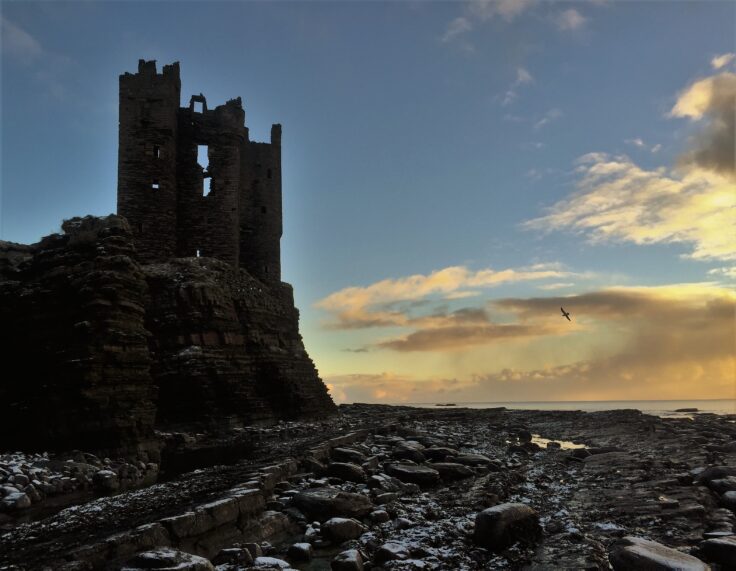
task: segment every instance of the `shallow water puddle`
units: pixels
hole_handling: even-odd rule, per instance
[[[532,434],[532,442],[538,445],[543,448],[546,448],[549,443],[554,443],[559,444],[561,449],[566,450],[579,449],[588,447],[584,444],[577,444],[571,441],[557,440],[550,439],[544,438],[537,434]]]

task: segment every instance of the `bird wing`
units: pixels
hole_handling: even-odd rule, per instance
[[[568,313],[565,313],[565,316],[568,321],[572,321],[571,320]]]

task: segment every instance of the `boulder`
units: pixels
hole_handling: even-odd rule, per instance
[[[434,461],[443,461],[445,458],[457,456],[459,454],[457,450],[447,447],[430,447],[423,450],[423,454],[428,458]]]
[[[16,491],[7,494],[2,500],[2,505],[4,509],[9,511],[25,509],[30,507],[32,503],[28,495],[22,492]]]
[[[537,512],[528,505],[521,503],[504,503],[484,510],[476,515],[473,541],[479,545],[495,551],[500,551],[517,542],[532,543],[539,539],[541,535],[541,529]]]
[[[256,557],[253,564],[255,568],[278,569],[292,569],[289,563],[281,559],[266,556]]]
[[[438,483],[440,479],[439,471],[426,466],[420,466],[405,464],[391,464],[386,467],[388,473],[403,482],[413,483],[423,487],[432,486]]]
[[[368,515],[373,523],[384,523],[390,520],[390,517],[387,511],[383,510],[375,510]]]
[[[328,465],[327,474],[341,479],[346,481],[358,483],[364,483],[367,477],[365,471],[359,465],[348,463],[335,462]]]
[[[243,566],[252,564],[254,559],[250,551],[244,548],[229,548],[220,550],[216,556],[212,560],[213,565],[221,565],[226,564]]]
[[[364,567],[362,557],[359,551],[355,549],[344,551],[339,554],[332,560],[331,565],[332,571],[363,571]]]
[[[405,560],[409,558],[410,554],[406,545],[394,542],[387,542],[380,546],[375,552],[373,558],[373,562],[378,565],[382,565],[388,561],[399,560]]]
[[[633,536],[627,536],[614,543],[609,553],[609,561],[615,571],[709,571],[709,566],[699,559],[653,541]]]
[[[426,458],[423,452],[424,448],[420,443],[413,441],[406,441],[398,444],[392,451],[392,456],[397,459],[410,460],[419,463],[425,462]]]
[[[154,570],[165,571],[214,571],[214,566],[207,559],[181,551],[169,548],[159,548],[144,552],[138,554],[122,567],[122,571]]]
[[[439,462],[437,463],[433,463],[429,466],[437,471],[443,481],[452,481],[467,478],[474,475],[474,471],[467,466],[459,463]]]
[[[332,517],[361,517],[369,513],[372,509],[372,503],[368,497],[360,494],[350,493],[331,487],[325,487],[305,490],[295,495],[292,499],[292,504],[310,518],[323,521]]]
[[[736,491],[736,476],[726,476],[726,477],[715,479],[710,480],[707,485],[710,489],[719,494],[723,494],[729,492]]]
[[[699,553],[706,561],[720,564],[726,569],[736,568],[736,535],[733,535],[724,537],[708,539],[701,543],[699,547]]]
[[[727,491],[721,496],[720,501],[722,506],[733,511],[736,511],[736,491]]]
[[[289,548],[287,554],[290,559],[296,561],[309,561],[313,556],[313,549],[311,544],[304,542],[292,544]]]
[[[351,539],[357,539],[367,530],[361,523],[354,519],[336,517],[330,519],[322,524],[321,528],[321,532],[324,537],[338,544]]]

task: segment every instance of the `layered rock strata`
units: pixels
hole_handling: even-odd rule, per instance
[[[289,284],[263,284],[244,271],[210,258],[182,258],[159,264],[140,265],[129,226],[123,217],[77,218],[65,222],[60,233],[29,246],[0,242],[0,342],[6,371],[23,371],[6,377],[0,385],[0,431],[14,434],[13,448],[29,450],[59,450],[77,448],[123,454],[155,451],[153,425],[222,428],[280,419],[325,416],[336,409],[305,350],[298,329],[298,316]]]

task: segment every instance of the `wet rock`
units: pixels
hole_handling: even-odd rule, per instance
[[[165,571],[171,570],[182,571],[214,571],[213,565],[207,560],[201,557],[171,548],[159,548],[153,550],[140,553],[131,559],[122,569],[125,571],[133,571],[151,569]]]
[[[328,475],[339,478],[346,481],[358,483],[362,483],[366,481],[366,473],[360,466],[350,463],[333,462],[329,464],[327,471]]]
[[[372,503],[368,497],[360,494],[350,493],[331,487],[304,490],[296,495],[291,499],[294,506],[311,518],[323,521],[332,517],[361,517],[372,511]]]
[[[736,466],[711,466],[700,472],[696,476],[694,482],[697,484],[706,484],[712,480],[721,479],[731,476],[736,476]]]
[[[260,557],[264,555],[262,547],[257,543],[246,543],[241,546],[248,551],[251,555],[252,559]]]
[[[313,549],[311,544],[306,542],[302,543],[296,543],[291,545],[288,550],[287,554],[289,558],[295,561],[308,561],[312,559],[313,555]]]
[[[373,562],[378,565],[382,565],[388,561],[399,560],[406,560],[411,556],[406,545],[394,542],[387,542],[379,547],[374,554],[373,558]]]
[[[344,551],[339,554],[332,560],[331,565],[332,571],[363,571],[364,567],[362,557],[359,551],[355,549]]]
[[[425,487],[436,485],[440,479],[440,475],[438,471],[427,466],[417,466],[406,464],[391,464],[387,466],[387,471],[390,475],[395,477],[402,481],[416,484],[420,486]]]
[[[519,541],[526,543],[531,543],[537,540],[541,534],[541,529],[537,512],[528,505],[521,503],[504,503],[484,510],[476,516],[474,534],[473,538],[476,544],[494,551],[500,551]]]
[[[351,448],[344,448],[338,447],[331,450],[331,457],[338,462],[343,462],[355,464],[361,464],[366,461],[366,455],[359,451]]]
[[[474,472],[467,466],[459,463],[439,462],[437,463],[433,463],[429,465],[439,473],[442,480],[447,481],[451,481],[458,480],[470,477],[474,475]]]
[[[401,481],[386,474],[380,473],[370,477],[367,482],[368,487],[372,489],[380,489],[389,492],[397,492],[402,490],[402,485]]]
[[[479,466],[491,464],[492,460],[488,457],[484,455],[480,454],[463,454],[454,458],[454,462],[465,465],[472,466]]]
[[[322,524],[321,529],[322,535],[326,538],[338,544],[351,539],[356,539],[362,535],[366,529],[362,524],[354,519],[342,518],[337,517],[330,519]]]
[[[252,564],[254,559],[250,551],[244,548],[232,548],[222,549],[212,560],[212,564],[217,565],[229,564],[232,565],[248,565]]]
[[[262,556],[256,558],[253,563],[254,567],[258,568],[289,569],[291,568],[289,563],[281,559],[266,556]]]
[[[93,475],[93,484],[96,489],[104,493],[107,493],[115,491],[119,489],[120,485],[117,473],[110,470],[100,470]]]
[[[727,491],[721,496],[720,501],[722,506],[733,511],[736,511],[736,491]]]
[[[383,510],[376,510],[368,514],[372,522],[377,524],[384,523],[390,520],[390,517],[387,511]]]
[[[708,571],[710,567],[697,558],[668,547],[656,542],[633,536],[627,536],[616,542],[609,553],[609,560],[615,571]]]
[[[444,458],[457,456],[460,453],[455,449],[447,447],[430,447],[423,450],[423,454],[428,458],[433,461],[442,461],[446,459]]]
[[[725,476],[727,477],[710,480],[708,483],[708,487],[715,492],[719,494],[723,494],[727,492],[736,491],[736,476]]]
[[[8,511],[20,510],[25,509],[30,507],[32,503],[27,494],[18,491],[7,493],[3,499],[2,504],[3,508]]]
[[[399,460],[409,460],[417,463],[421,463],[425,461],[426,457],[423,452],[424,448],[421,444],[414,442],[405,442],[396,446],[392,452],[392,457]]]
[[[706,561],[722,565],[726,568],[736,568],[736,535],[733,535],[724,537],[708,539],[701,543],[699,547],[699,553]]]

